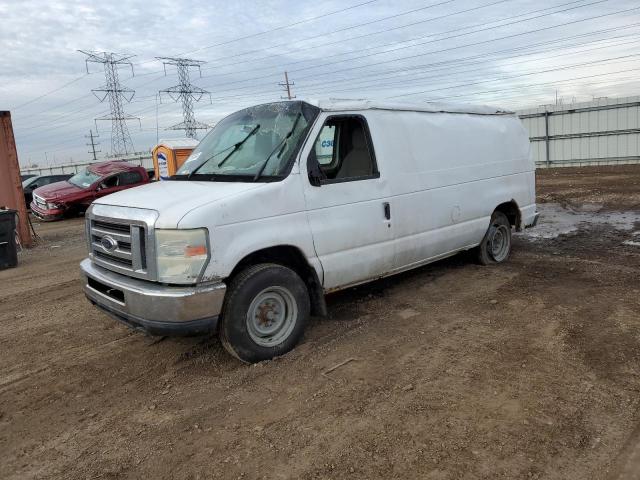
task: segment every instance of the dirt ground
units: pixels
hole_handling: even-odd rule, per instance
[[[6,479],[53,478],[76,479],[162,478],[171,479],[621,479],[640,478],[640,245],[640,166],[545,170],[538,173],[539,208],[547,214],[546,235],[518,234],[510,262],[497,267],[480,267],[463,254],[415,271],[329,296],[330,318],[314,318],[303,342],[295,351],[279,359],[248,367],[229,356],[214,338],[162,339],[136,334],[90,306],[80,291],[78,264],[85,254],[82,219],[36,225],[42,244],[20,255],[20,268],[0,271],[0,477]],[[558,235],[553,228],[568,219],[577,219]],[[346,364],[325,375],[325,370],[348,360]]]

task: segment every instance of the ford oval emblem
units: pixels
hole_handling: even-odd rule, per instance
[[[118,246],[118,244],[116,240],[109,236],[104,236],[100,241],[101,246],[107,251],[109,252],[113,252]]]

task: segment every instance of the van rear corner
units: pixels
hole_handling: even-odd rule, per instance
[[[537,209],[537,205],[534,203],[521,209],[521,225],[525,228],[523,229],[534,228],[537,224],[541,213]]]

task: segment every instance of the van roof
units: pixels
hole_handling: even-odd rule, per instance
[[[484,115],[515,115],[514,112],[502,108],[483,105],[473,105],[449,103],[427,102],[391,102],[380,100],[358,99],[344,99],[326,98],[328,99],[304,100],[324,111],[361,110],[381,110],[412,111],[438,113],[454,113]]]

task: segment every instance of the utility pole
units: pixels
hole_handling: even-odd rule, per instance
[[[99,135],[94,136],[92,132],[92,130],[90,130],[90,135],[88,136],[85,135],[85,138],[90,138],[90,143],[85,144],[91,147],[91,150],[87,153],[92,153],[94,162],[98,160],[97,159],[96,153],[100,153],[102,151],[100,150],[96,150],[96,145],[99,145],[99,143],[96,143],[95,140]]]
[[[206,62],[186,58],[168,57],[155,57],[162,62],[166,73],[166,65],[172,65],[176,67],[179,79],[179,84],[159,92],[160,98],[162,93],[166,93],[176,102],[180,101],[182,103],[183,115],[183,122],[169,127],[169,129],[178,130],[184,130],[186,137],[197,139],[196,129],[209,129],[209,125],[196,121],[193,110],[193,102],[199,102],[204,95],[209,95],[211,101],[210,93],[192,84],[190,79],[189,70],[190,67],[198,68],[201,77],[200,67]]]
[[[295,83],[293,82],[289,82],[288,76],[288,72],[286,70],[284,73],[285,78],[285,82],[283,83],[279,83],[278,85],[282,87],[283,87],[286,92],[287,96],[285,97],[281,97],[281,98],[290,100],[296,98],[296,96],[292,94],[291,89],[290,87],[295,85]]]
[[[135,152],[127,124],[127,120],[140,120],[140,118],[124,114],[123,101],[130,102],[134,96],[135,91],[121,85],[119,80],[118,69],[123,66],[130,65],[133,76],[133,66],[129,59],[134,56],[107,52],[79,51],[87,56],[85,63],[89,74],[88,62],[103,64],[106,83],[102,88],[92,90],[95,96],[102,102],[108,98],[111,113],[94,120],[108,120],[112,121],[111,148],[113,156],[123,156]]]

